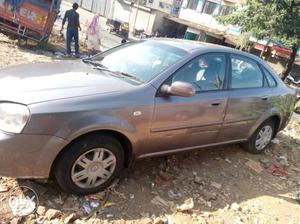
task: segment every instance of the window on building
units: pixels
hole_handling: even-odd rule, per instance
[[[139,0],[139,4],[145,6],[146,6],[147,1],[145,0]]]
[[[221,8],[219,16],[220,15],[221,16],[231,14],[233,11],[233,7],[229,6],[227,6],[223,5]]]
[[[203,13],[211,15],[211,14],[215,14],[214,13],[218,6],[219,5],[213,2],[207,1],[206,2],[204,6]]]
[[[196,10],[198,5],[199,0],[189,0],[187,8],[191,9]]]

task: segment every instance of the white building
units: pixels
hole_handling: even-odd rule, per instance
[[[178,15],[179,10],[181,6],[181,1],[183,0],[146,0],[146,6],[151,8],[154,9],[159,10],[159,11],[167,13],[167,14]]]
[[[130,2],[125,0],[123,1],[119,1],[115,0],[113,5],[113,9],[112,18],[123,22],[128,22],[129,24],[130,31],[133,31],[134,29],[143,30],[147,33],[149,33],[149,34],[153,32],[157,29],[162,26],[162,22],[164,14],[164,13],[146,6],[141,5],[133,4]]]
[[[135,29],[143,30],[147,33],[150,34],[158,31],[162,36],[182,38],[216,43],[231,42],[229,37],[240,32],[240,28],[236,27],[232,27],[230,29],[217,22],[216,16],[225,15],[229,14],[246,3],[246,0],[139,0],[139,4],[137,4],[137,0],[72,0],[78,2],[82,7],[93,12],[97,12],[109,19],[114,19],[123,22],[129,23],[129,28],[131,32]]]
[[[169,18],[174,22],[186,25],[187,29],[185,36],[186,39],[198,40],[216,43],[220,43],[225,40],[225,33],[231,31],[228,28],[219,23],[216,19],[217,16],[226,15],[232,13],[236,8],[240,7],[246,3],[245,0],[183,0],[179,13],[178,18]],[[239,29],[232,28],[231,33],[239,33]]]
[[[77,2],[81,7],[85,9],[101,15],[109,19],[113,19],[122,22],[129,23],[130,32],[136,29],[144,30],[146,33],[150,34],[158,30],[163,30],[164,22],[164,18],[173,11],[171,6],[174,1],[182,1],[180,0],[144,0],[144,1],[144,4],[139,4],[134,0],[135,4],[129,0],[67,0],[73,2]],[[177,4],[177,13],[180,5]],[[142,3],[143,1],[140,0],[140,3]]]

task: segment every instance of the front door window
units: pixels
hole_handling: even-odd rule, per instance
[[[223,89],[224,85],[226,66],[226,62],[224,54],[205,54],[194,59],[177,71],[172,78],[172,82],[178,81],[182,81],[187,82],[194,85],[197,91],[204,91],[219,90]]]

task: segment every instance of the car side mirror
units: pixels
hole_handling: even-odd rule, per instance
[[[175,82],[171,84],[173,85],[163,85],[161,88],[161,92],[167,95],[172,95],[186,97],[191,97],[195,95],[196,93],[196,89],[190,84],[186,82],[178,81]]]

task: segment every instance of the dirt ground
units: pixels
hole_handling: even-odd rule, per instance
[[[92,205],[91,197],[80,197],[61,193],[54,182],[18,180],[10,178],[0,177],[0,223],[112,223],[121,224],[125,223],[158,224],[162,223],[177,224],[204,223],[237,224],[245,223],[258,224],[280,223],[295,224],[300,223],[300,203],[295,198],[300,189],[300,116],[295,114],[287,128],[279,134],[275,141],[269,147],[263,155],[253,155],[246,152],[238,145],[232,145],[199,150],[161,158],[155,158],[139,161],[133,169],[125,172],[117,183],[104,194],[94,195],[97,210],[93,213],[87,214],[85,209]],[[48,62],[62,59],[61,55],[31,47],[18,47],[15,42],[0,34],[0,68],[23,63]],[[14,217],[9,206],[10,195],[21,185],[29,186],[37,192],[39,199],[39,206],[37,212],[25,218]],[[278,176],[271,172],[272,165],[279,167],[277,171],[281,171]]]

